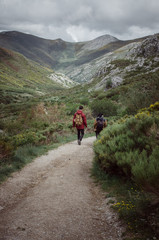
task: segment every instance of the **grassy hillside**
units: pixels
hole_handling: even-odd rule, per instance
[[[27,59],[23,56],[15,52],[2,48],[0,48],[0,88],[1,94],[0,103],[11,103],[20,101],[22,98],[27,100],[32,97],[43,95],[56,89],[61,89],[60,85],[54,82],[50,79],[48,77],[53,71]]]

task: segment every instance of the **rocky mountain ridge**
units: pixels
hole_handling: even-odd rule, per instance
[[[69,62],[73,62],[77,60],[80,56],[93,50],[97,50],[111,42],[117,41],[119,40],[109,35],[105,35],[90,41],[76,43],[66,42],[61,39],[51,40],[40,38],[32,35],[19,32],[15,31],[8,32],[0,32],[0,46],[8,49],[16,51],[22,54],[28,58],[37,62],[45,64],[53,68],[57,68],[58,63]]]
[[[99,65],[103,66],[96,73],[91,80],[91,82],[96,81],[94,80],[98,78],[98,83],[94,85],[92,89],[103,89],[107,90],[111,87],[115,87],[121,84],[127,76],[127,75],[131,73],[135,73],[135,75],[139,75],[146,74],[153,72],[157,72],[159,69],[159,34],[155,34],[146,38],[146,39],[141,42],[133,43],[127,45],[117,51],[113,52],[114,53],[107,54],[107,57],[105,57],[105,64],[102,59],[102,61]]]
[[[105,54],[110,53],[119,48],[126,45],[132,41],[121,41],[114,37],[109,35],[105,35],[97,38],[93,40],[85,42],[72,43],[66,42],[61,39],[49,40],[41,38],[31,35],[14,31],[12,32],[4,32],[0,33],[0,46],[11,50],[16,51],[22,54],[26,57],[34,61],[39,63],[43,66],[46,66],[53,69],[55,71],[60,72],[64,74],[69,78],[74,81],[79,83],[84,82],[90,81],[92,77],[99,68],[98,63],[100,59],[105,59]]]
[[[9,49],[21,52],[24,56],[37,62],[54,70],[49,76],[49,78],[56,82],[61,84],[66,87],[74,86],[78,83],[94,83],[94,87],[91,89],[98,89],[102,88],[107,89],[107,85],[114,87],[122,83],[126,75],[130,72],[140,67],[144,67],[148,72],[148,68],[152,68],[152,63],[147,59],[153,56],[156,66],[158,62],[158,51],[159,47],[158,38],[158,34],[138,39],[126,41],[122,41],[110,35],[105,35],[90,41],[84,42],[72,43],[66,42],[61,39],[51,40],[44,39],[27,34],[17,32],[13,32],[6,32],[0,33],[0,46],[5,45]],[[98,82],[94,80],[98,78]]]

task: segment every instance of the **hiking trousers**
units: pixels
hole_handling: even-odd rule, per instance
[[[77,134],[78,140],[82,141],[82,139],[84,135],[84,129],[77,129]]]
[[[101,131],[96,131],[96,137],[97,139]]]

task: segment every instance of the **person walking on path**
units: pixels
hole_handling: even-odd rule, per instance
[[[77,131],[77,134],[78,144],[81,145],[81,142],[84,135],[84,127],[87,127],[87,122],[86,117],[82,110],[83,110],[83,106],[80,106],[76,113],[74,114],[73,121],[73,127],[76,127]]]
[[[98,137],[100,133],[103,129],[104,128],[107,126],[107,120],[105,120],[102,113],[98,114],[98,115],[94,123],[94,130],[96,133],[96,139]]]

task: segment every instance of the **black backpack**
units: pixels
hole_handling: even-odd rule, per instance
[[[103,118],[97,118],[96,121],[97,121],[97,125],[96,130],[99,131],[103,130],[104,120]]]

